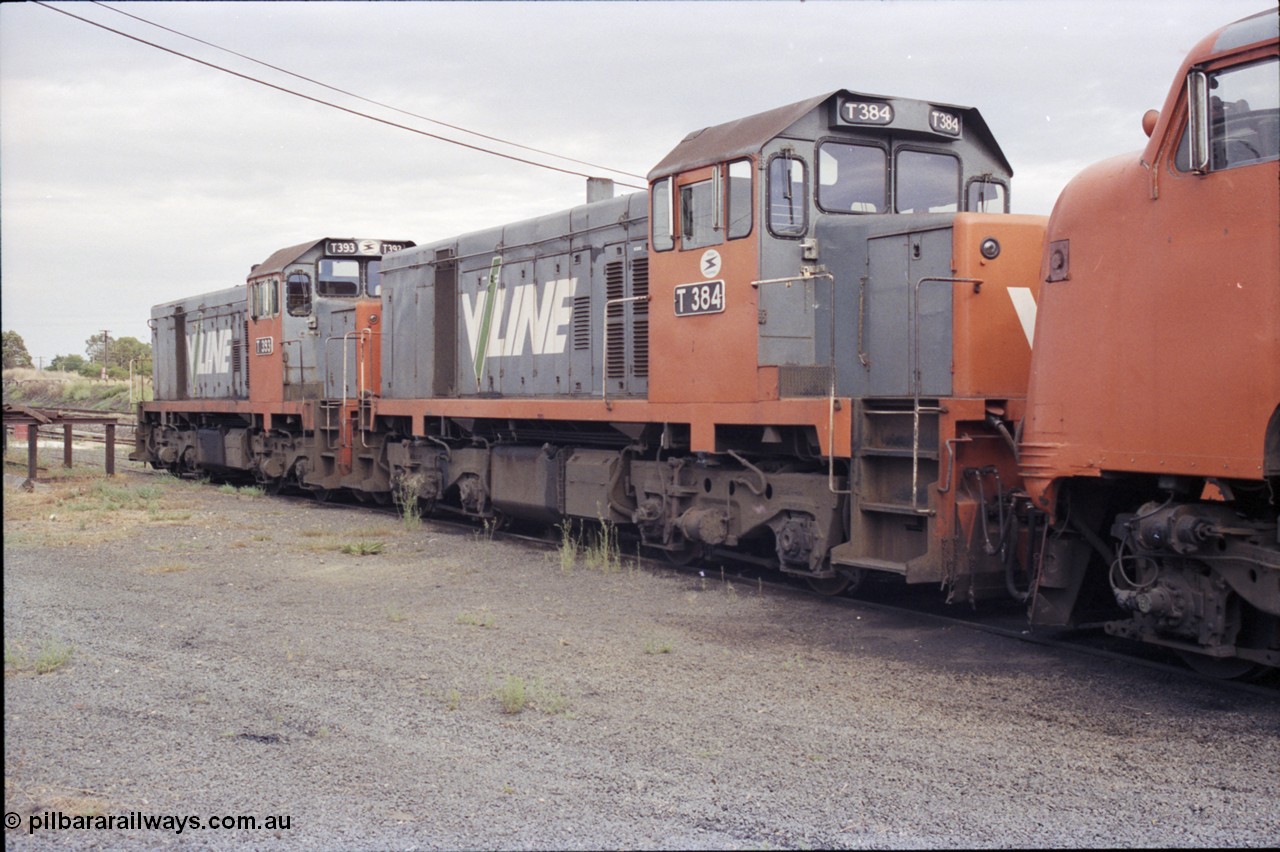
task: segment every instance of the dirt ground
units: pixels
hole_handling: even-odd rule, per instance
[[[588,848],[1263,847],[1280,841],[1280,700],[901,615],[726,580],[710,565],[701,578],[564,548],[541,548],[353,506],[325,505],[163,477],[62,478],[27,493],[6,482],[4,499],[5,772],[6,848]]]

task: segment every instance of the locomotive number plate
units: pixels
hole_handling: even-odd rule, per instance
[[[674,304],[676,316],[685,316],[723,312],[725,308],[724,280],[715,280],[702,283],[680,285],[674,288]]]

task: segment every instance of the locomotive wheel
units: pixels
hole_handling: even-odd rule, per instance
[[[806,578],[806,582],[814,591],[827,596],[834,596],[855,591],[861,586],[865,572],[860,569],[854,569],[849,572],[837,572],[835,576],[823,578],[812,577]]]
[[[314,488],[311,492],[314,499],[318,502],[324,503],[328,502],[332,499],[333,493],[332,489],[322,488]]]

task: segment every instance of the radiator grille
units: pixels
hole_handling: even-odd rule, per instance
[[[590,350],[590,296],[578,296],[573,299],[572,321],[573,325],[573,346],[576,351]]]
[[[632,283],[632,295],[639,298],[633,304],[633,336],[634,340],[633,357],[633,374],[637,377],[647,377],[649,360],[649,317],[648,304],[649,286],[647,257],[641,256],[631,261]]]
[[[825,396],[830,392],[831,368],[825,365],[785,365],[779,367],[779,397],[804,397]]]
[[[613,261],[606,264],[605,273],[606,294],[608,301],[606,312],[607,334],[606,372],[607,378],[621,378],[626,376],[626,353],[625,308],[628,303],[621,301],[625,296],[625,264],[621,261]]]

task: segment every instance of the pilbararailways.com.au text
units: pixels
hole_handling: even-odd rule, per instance
[[[38,831],[101,830],[147,830],[166,831],[181,835],[184,831],[199,830],[243,830],[252,831],[265,830],[278,831],[291,829],[291,815],[270,815],[259,817],[244,815],[212,815],[203,817],[196,815],[153,815],[134,811],[124,814],[80,815],[63,814],[60,810],[29,814],[25,820],[28,835]],[[22,817],[13,811],[5,814],[5,828],[11,830],[22,826]]]

